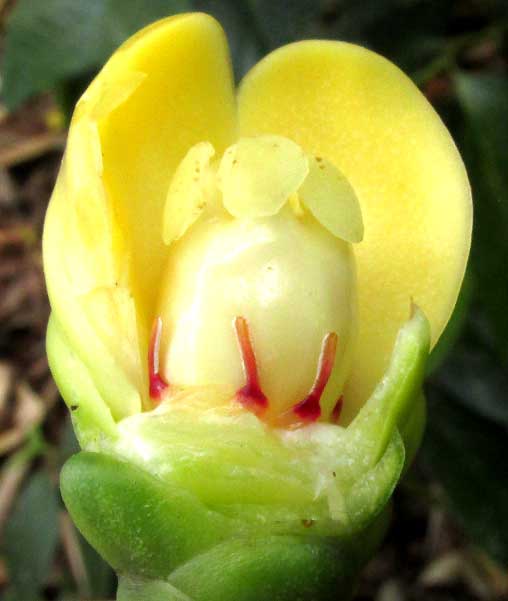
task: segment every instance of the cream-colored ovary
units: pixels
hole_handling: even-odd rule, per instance
[[[295,150],[293,142],[286,144],[290,154],[286,163],[282,160],[280,186],[275,174],[281,146],[286,142],[282,139],[271,155],[266,155],[266,172],[273,183],[267,188],[248,172],[249,155],[245,149],[228,151],[218,169],[217,186],[227,192],[227,207],[230,211],[235,198],[243,193],[252,199],[247,207],[242,197],[235,205],[235,218],[225,210],[206,213],[206,208],[178,241],[172,242],[158,309],[164,329],[161,353],[163,373],[170,383],[180,386],[219,384],[229,386],[233,392],[245,384],[241,354],[234,327],[234,319],[240,315],[247,320],[256,356],[262,388],[269,401],[269,414],[275,416],[288,410],[308,394],[316,374],[323,340],[327,333],[336,332],[339,340],[333,372],[321,403],[324,415],[329,414],[341,393],[349,368],[356,327],[356,288],[354,260],[350,244],[334,236],[305,209],[296,213],[287,201],[308,175],[308,165]],[[281,209],[269,210],[270,216],[260,216],[252,205],[258,197],[260,206],[267,207],[266,194],[280,195],[282,188],[287,197]],[[236,152],[246,163],[238,164],[247,175],[244,179],[235,172],[231,152]],[[257,160],[252,162],[260,179],[264,175],[255,139],[247,143],[255,149]],[[210,188],[208,174],[200,206],[206,207]],[[190,192],[196,199],[196,176],[189,183]],[[184,190],[180,181],[181,204],[187,206]],[[266,137],[258,140],[266,154]],[[300,163],[291,167],[293,158]],[[294,174],[299,170],[303,174],[300,178]],[[239,144],[245,148],[247,144],[241,140]]]

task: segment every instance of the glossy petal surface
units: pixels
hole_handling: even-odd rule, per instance
[[[195,13],[176,17],[155,23],[132,38],[117,51],[100,75],[104,86],[110,86],[127,71],[146,73],[146,78],[129,99],[106,117],[101,125],[102,148],[104,157],[104,180],[117,208],[119,219],[130,243],[135,292],[141,303],[143,313],[151,313],[157,292],[160,274],[167,253],[161,235],[162,210],[174,170],[191,147],[200,142],[209,141],[220,155],[236,136],[235,104],[229,53],[223,30],[215,20],[204,14]]]
[[[163,206],[174,170],[190,147],[204,139],[209,140],[222,152],[235,138],[236,127],[232,79],[227,46],[222,29],[211,17],[200,13],[169,18],[146,28],[126,42],[112,57],[79,101],[72,120],[65,157],[47,214],[44,236],[44,267],[53,311],[72,348],[88,370],[99,393],[111,407],[115,420],[139,411],[146,402],[147,389],[145,360],[149,322],[158,290],[160,273],[167,251],[162,238]]]
[[[442,332],[455,303],[463,276],[470,243],[471,221],[470,189],[462,162],[449,134],[428,102],[410,80],[390,62],[363,48],[340,42],[309,41],[286,46],[265,58],[246,77],[241,86],[239,102],[241,136],[251,136],[269,133],[288,137],[316,156],[327,158],[341,170],[352,185],[360,201],[365,229],[364,239],[355,249],[358,272],[359,309],[359,342],[348,388],[345,393],[344,418],[349,420],[366,400],[385,369],[399,327],[407,319],[411,297],[429,317],[434,343]]]

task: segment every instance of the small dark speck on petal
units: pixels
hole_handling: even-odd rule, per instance
[[[77,405],[71,405],[70,407],[71,411],[75,411],[80,407]]]

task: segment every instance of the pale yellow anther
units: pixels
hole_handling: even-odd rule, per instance
[[[361,209],[358,199],[350,183],[345,177],[332,163],[320,157],[309,157],[309,173],[299,191],[299,197],[301,201],[310,211],[319,222],[335,236],[351,243],[358,243],[363,239],[364,230]]]
[[[289,197],[296,192],[309,172],[308,160],[301,148],[289,139],[279,136],[266,135],[252,138],[244,138],[227,149],[221,161],[218,172],[218,183],[223,195],[223,203],[228,212],[238,218],[256,218],[276,215]]]
[[[206,206],[206,188],[210,167],[210,161],[216,152],[210,142],[201,142],[191,148],[178,167],[171,182],[164,207],[163,220],[163,239],[165,244],[169,244],[174,240],[180,238],[199,217]]]

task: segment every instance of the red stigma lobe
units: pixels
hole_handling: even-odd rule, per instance
[[[298,417],[304,421],[309,422],[317,421],[321,415],[321,411],[320,400],[327,383],[331,374],[335,360],[338,338],[337,334],[333,332],[327,334],[323,339],[316,377],[310,392],[305,399],[293,407],[293,411]]]
[[[256,414],[260,414],[264,412],[268,406],[268,401],[261,389],[257,367],[256,359],[250,337],[249,328],[248,324],[245,318],[239,316],[234,319],[234,325],[242,357],[243,366],[246,382],[245,386],[239,389],[236,394],[237,400],[248,409]]]
[[[158,404],[162,399],[163,395],[169,386],[160,374],[159,369],[159,354],[162,329],[162,321],[161,317],[157,317],[154,321],[152,328],[150,339],[148,354],[149,391],[150,398]]]

